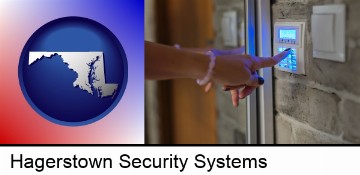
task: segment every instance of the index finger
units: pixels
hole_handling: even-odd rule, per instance
[[[258,61],[258,67],[260,68],[271,67],[277,64],[282,60],[288,56],[291,52],[291,48],[289,48],[280,53],[272,57],[260,57]]]

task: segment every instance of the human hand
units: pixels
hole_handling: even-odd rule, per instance
[[[220,57],[218,56],[231,55],[237,55],[244,54],[245,52],[245,47],[239,47],[241,48],[237,48],[229,50],[224,50],[214,49],[210,50],[214,53],[215,56]],[[209,92],[211,89],[213,85],[213,83],[211,80],[210,82],[206,84],[205,88],[205,92]],[[206,49],[205,51],[207,51]]]
[[[228,50],[221,50],[213,49],[211,50],[217,58],[216,61],[216,65],[213,72],[213,77],[211,81],[205,86],[205,92],[208,92],[211,88],[214,82],[224,84],[223,90],[231,92],[233,105],[238,106],[239,99],[242,99],[251,94],[256,88],[264,83],[264,79],[258,75],[256,71],[262,68],[267,67],[271,67],[275,65],[283,59],[290,53],[290,49],[287,49],[283,52],[273,57],[265,58],[242,54],[245,52],[245,47]],[[205,53],[209,49],[187,49],[187,50],[196,52]]]
[[[217,64],[214,71],[214,80],[220,83],[225,84],[224,89],[226,91],[230,90],[232,97],[233,106],[237,107],[239,99],[242,99],[251,94],[253,90],[264,83],[264,79],[257,75],[256,71],[261,68],[274,66],[287,56],[291,52],[290,49],[286,49],[285,51],[273,57],[263,58],[254,56],[246,55],[231,55],[219,56],[217,60]],[[241,76],[235,76],[239,74]]]

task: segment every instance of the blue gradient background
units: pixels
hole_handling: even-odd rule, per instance
[[[121,0],[117,1],[101,0],[0,0],[0,20],[1,24],[0,33],[0,74],[1,84],[6,84],[6,86],[0,86],[0,104],[1,108],[0,115],[0,143],[144,143],[144,27],[144,0]],[[122,45],[127,56],[128,64],[128,83],[124,94],[118,105],[105,117],[97,122],[85,126],[75,127],[61,126],[50,122],[44,119],[35,112],[26,101],[22,94],[18,80],[17,68],[21,52],[26,42],[35,31],[40,27],[50,21],[64,16],[78,16],[92,19],[102,24],[115,34]]]

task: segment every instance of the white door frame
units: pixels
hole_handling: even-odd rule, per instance
[[[257,124],[257,94],[255,90],[254,93],[253,93],[246,98],[246,102],[247,106],[246,111],[247,111],[246,122],[246,143],[251,144],[256,144],[258,143]],[[256,53],[256,40],[255,42],[256,34],[256,30],[255,5],[255,1],[253,0],[245,0],[245,5],[246,27],[246,53],[251,55],[255,55]]]
[[[265,79],[265,83],[247,98],[247,134],[247,144],[274,144],[274,127],[273,104],[273,85],[272,81],[273,77],[272,72],[272,68],[263,68],[257,73]],[[267,57],[272,56],[272,49],[271,43],[272,39],[271,32],[272,34],[271,15],[271,5],[270,0],[245,0],[246,12],[246,50],[247,54],[262,56]]]
[[[258,90],[258,107],[259,111],[258,112],[259,118],[258,129],[259,143],[264,144],[274,144],[274,124],[273,88],[273,73],[272,68],[265,68],[260,70],[259,71],[259,75],[265,79],[264,85],[260,86]],[[268,57],[272,56],[272,38],[271,9],[271,5],[270,0],[258,0],[256,6],[257,28],[257,56]]]

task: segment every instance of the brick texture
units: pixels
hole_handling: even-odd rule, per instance
[[[360,23],[359,19],[360,13],[360,0],[276,0],[272,5],[272,13],[273,23],[277,20],[288,21],[305,20],[307,23],[305,34],[305,52],[306,76],[300,75],[292,74],[274,69],[274,90],[275,124],[275,143],[317,143],[321,144],[326,143],[360,143],[360,78],[357,76],[360,75]],[[312,53],[311,22],[312,6],[317,5],[338,4],[336,3],[343,3],[347,6],[346,23],[346,63],[341,63],[313,58]],[[221,91],[221,87],[217,89],[218,119],[218,134],[220,143],[242,143],[245,139],[246,122],[245,101],[242,101],[239,108],[232,107],[230,95]],[[243,17],[244,9],[243,2],[236,0],[214,0],[215,7],[214,18],[214,27],[216,32],[215,47],[222,49],[226,48],[223,44],[221,26],[221,18],[224,12],[230,10],[237,10],[239,17]],[[239,27],[242,19],[239,18],[238,25]]]

